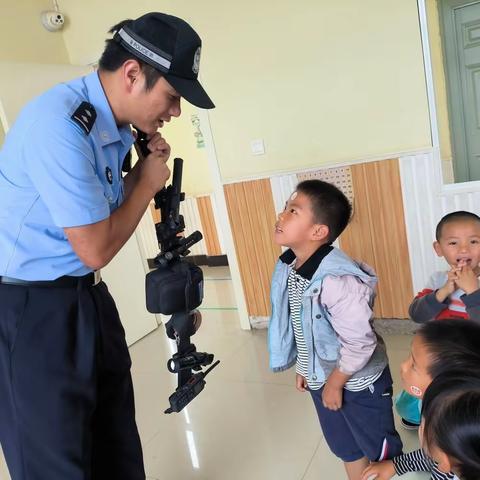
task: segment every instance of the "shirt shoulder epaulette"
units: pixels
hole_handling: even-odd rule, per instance
[[[88,102],[83,101],[76,109],[71,116],[71,119],[76,123],[84,130],[87,135],[89,135],[93,127],[97,115],[94,106]]]

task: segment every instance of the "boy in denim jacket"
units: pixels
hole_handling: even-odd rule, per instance
[[[374,272],[369,267],[357,263],[331,244],[347,226],[351,213],[351,207],[345,195],[333,185],[319,180],[308,180],[300,183],[288,201],[275,226],[275,242],[289,248],[279,259],[273,275],[271,292],[272,310],[268,336],[271,370],[282,371],[296,365],[296,388],[302,392],[309,391],[314,402],[324,436],[332,452],[343,460],[349,480],[358,480],[370,461],[388,459],[401,453],[402,444],[394,425],[392,409],[392,383],[384,341],[373,329],[372,321],[376,279]]]

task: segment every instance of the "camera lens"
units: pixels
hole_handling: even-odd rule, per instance
[[[175,356],[168,360],[167,365],[167,369],[172,373],[177,373],[181,370],[188,369],[200,369],[201,366],[205,366],[211,364],[214,358],[214,355],[203,352],[196,352],[182,356]]]
[[[167,365],[167,369],[172,373],[177,373],[180,369],[178,360],[172,358],[168,360]]]
[[[177,373],[181,370],[185,369],[192,368],[198,363],[195,356],[189,355],[184,356],[176,358],[172,358],[167,362],[167,366],[168,370],[172,373]]]

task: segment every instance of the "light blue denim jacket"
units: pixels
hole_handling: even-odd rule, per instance
[[[340,344],[337,334],[331,325],[330,314],[320,300],[323,280],[326,276],[338,276],[351,275],[356,277],[366,284],[374,286],[377,280],[374,274],[366,272],[355,262],[339,249],[334,248],[322,260],[303,296],[301,312],[303,334],[308,351],[308,376],[307,381],[314,381],[321,382],[325,381],[336,366],[339,359]],[[279,260],[275,268],[272,280],[271,293],[272,314],[270,320],[268,334],[268,344],[270,356],[270,368],[276,372],[285,370],[291,367],[296,363],[297,351],[292,322],[290,316],[288,296],[287,280],[292,267]],[[358,378],[375,374],[383,370],[388,362],[385,346],[382,338],[377,333],[377,344],[373,353],[370,358],[362,368],[353,374],[351,378]]]

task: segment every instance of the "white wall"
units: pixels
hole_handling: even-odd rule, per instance
[[[40,15],[43,10],[51,10],[53,5],[51,0],[0,0],[0,53],[0,61],[11,62],[24,62],[64,64],[70,63],[62,32],[49,32],[42,26]]]
[[[8,131],[22,107],[30,100],[43,92],[57,83],[70,80],[78,76],[85,75],[93,70],[87,66],[78,66],[58,64],[3,62],[0,62],[0,121],[3,125],[4,130]]]
[[[303,0],[299,2],[288,0],[247,0],[236,2],[221,0],[145,0],[141,2],[120,2],[113,0],[62,0],[62,7],[72,20],[63,34],[72,63],[95,61],[102,51],[107,30],[120,20],[136,17],[149,11],[163,11],[185,18],[198,30],[203,41],[201,68],[202,82],[218,107],[211,112],[210,119],[223,181],[235,181],[246,177],[265,176],[374,156],[420,149],[431,145],[421,43],[416,0]],[[254,157],[250,150],[250,140],[265,138],[266,155]]]

